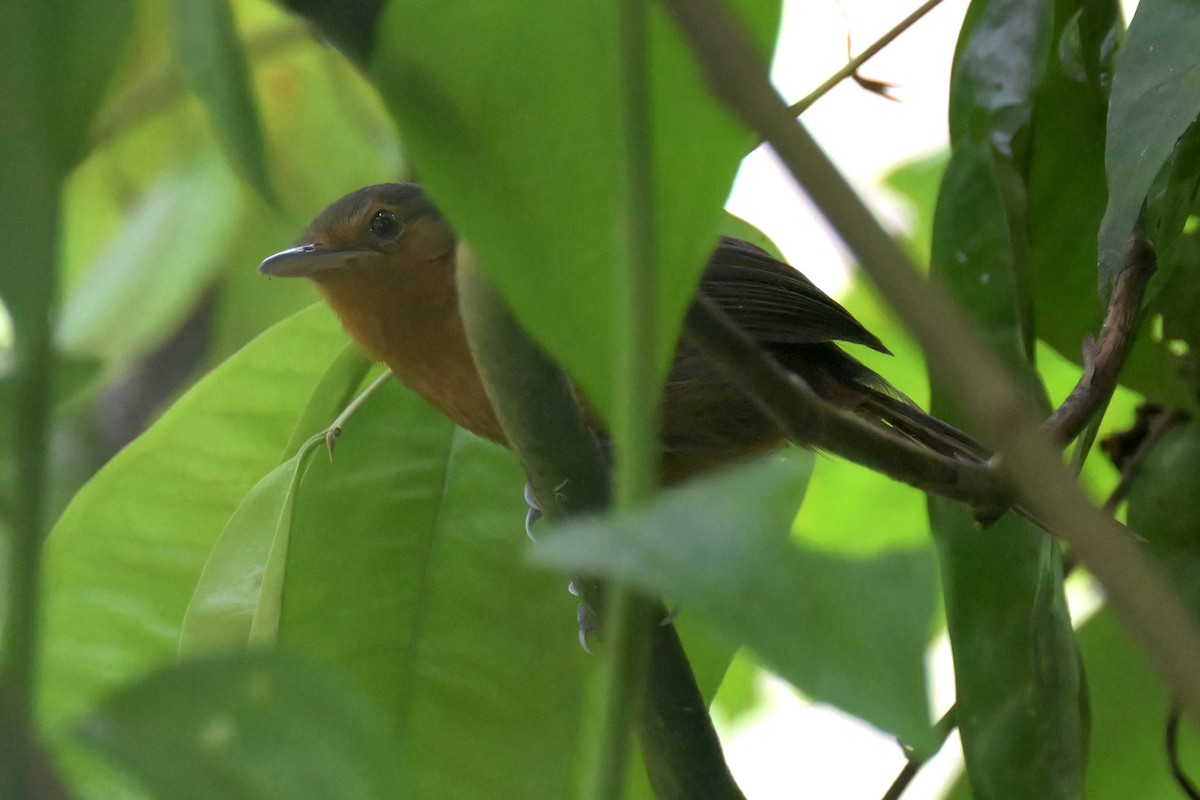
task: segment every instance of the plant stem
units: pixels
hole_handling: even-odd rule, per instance
[[[646,503],[656,488],[659,469],[657,410],[659,397],[656,328],[655,213],[652,180],[652,138],[649,87],[648,46],[649,0],[622,0],[618,9],[625,165],[622,227],[626,236],[618,280],[618,304],[623,313],[617,331],[624,339],[614,384],[620,388],[612,426],[615,449],[614,494],[617,511],[629,511]],[[583,798],[605,800],[623,795],[630,749],[630,734],[641,705],[653,623],[650,602],[621,585],[612,586],[607,615],[608,644],[605,648],[584,738],[588,747],[583,775]]]

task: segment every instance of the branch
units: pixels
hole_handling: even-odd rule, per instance
[[[751,127],[766,138],[865,269],[926,352],[930,366],[945,382],[989,442],[1004,455],[1001,466],[1025,507],[1069,543],[1108,591],[1110,604],[1194,719],[1200,720],[1200,678],[1193,666],[1200,662],[1200,635],[1177,595],[1127,536],[1126,529],[1093,506],[1063,467],[1059,453],[1042,430],[1038,413],[1024,393],[1017,387],[944,292],[922,279],[905,253],[886,232],[801,124],[792,119],[784,102],[770,85],[763,62],[726,6],[715,0],[664,0],[692,44],[715,94]]]
[[[1096,340],[1085,340],[1083,351],[1083,373],[1069,395],[1043,425],[1058,444],[1064,446],[1077,436],[1091,417],[1105,405],[1115,389],[1119,374],[1133,343],[1145,288],[1156,269],[1155,253],[1144,232],[1143,220],[1139,220],[1126,247],[1124,258],[1099,336]]]
[[[863,51],[860,55],[848,61],[846,65],[806,96],[788,108],[788,112],[794,117],[798,117],[845,78],[855,76],[860,82],[875,83],[857,76],[858,69],[871,58],[942,2],[942,0],[928,0],[925,3]],[[869,86],[863,86],[869,90],[893,100],[889,95]]]
[[[881,800],[899,800],[921,768],[928,760],[910,753],[907,761]],[[944,745],[947,738],[957,728],[956,715],[956,706],[951,706],[935,725],[934,730],[938,737],[938,751]]]

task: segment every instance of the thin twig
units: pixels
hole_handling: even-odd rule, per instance
[[[1065,445],[1077,436],[1091,416],[1104,406],[1117,384],[1119,374],[1131,347],[1137,327],[1142,299],[1147,283],[1156,270],[1155,253],[1144,232],[1144,221],[1140,219],[1126,247],[1123,265],[1116,282],[1099,336],[1096,340],[1087,339],[1083,349],[1083,371],[1075,387],[1059,407],[1043,425],[1060,445]]]
[[[843,67],[805,97],[788,108],[788,112],[794,117],[798,117],[819,99],[847,77],[855,76],[861,66],[943,1],[941,0],[928,0],[897,25],[868,47],[858,56],[852,59]]]
[[[909,753],[907,761],[881,800],[899,800],[919,771],[928,759]],[[957,706],[953,704],[934,726],[935,731],[938,736],[938,746],[936,752],[940,750],[951,733],[957,728],[956,716]]]

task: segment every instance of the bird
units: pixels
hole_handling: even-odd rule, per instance
[[[421,186],[413,183],[385,183],[364,187],[333,202],[313,219],[296,245],[263,259],[258,272],[273,277],[307,277],[340,319],[345,330],[371,359],[385,363],[396,377],[460,427],[507,446],[508,442],[478,372],[459,310],[456,279],[457,235]],[[987,452],[969,436],[925,412],[843,348],[843,343],[891,354],[881,341],[801,272],[753,244],[731,236],[718,236],[696,291],[712,301],[777,362],[804,381],[826,402],[890,428],[938,454],[979,462],[987,459]],[[677,483],[721,464],[772,451],[786,443],[782,431],[746,394],[683,339],[676,350],[663,393],[660,434],[663,484]],[[604,438],[603,423],[582,398],[587,418],[599,437]]]

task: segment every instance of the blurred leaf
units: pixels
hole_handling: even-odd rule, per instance
[[[572,522],[534,548],[537,562],[576,572],[601,575],[678,600],[685,612],[705,620],[731,644],[747,644],[763,662],[816,701],[829,702],[894,734],[916,749],[926,751],[933,745],[922,664],[934,606],[934,571],[927,551],[892,551],[870,559],[846,559],[789,543],[786,535],[810,469],[809,454],[799,453],[787,458],[779,456],[702,478],[667,492],[644,512]]]
[[[920,266],[929,262],[929,251],[932,238],[934,210],[941,181],[948,162],[948,152],[942,151],[905,162],[895,167],[885,175],[882,182],[885,187],[901,195],[911,207],[913,229],[908,238],[915,262]]]
[[[275,465],[317,377],[346,341],[331,313],[315,307],[274,328],[208,376],[171,408],[158,423],[110,462],[77,495],[46,542],[44,577],[45,603],[40,712],[45,728],[52,730],[96,701],[104,693],[175,656],[185,609],[212,546],[248,490]]]
[[[1183,796],[1169,769],[1164,741],[1167,715],[1172,701],[1157,674],[1111,612],[1101,611],[1079,631],[1079,643],[1086,667],[1092,711],[1092,732],[1086,795],[1089,800],[1125,800],[1136,797],[1140,800],[1177,800]],[[1192,725],[1185,721],[1180,749],[1181,761],[1194,778],[1195,765],[1200,763],[1200,751]]]
[[[159,796],[182,800],[356,799],[371,800],[411,796],[411,782],[391,726],[344,679],[285,654],[243,653],[186,662],[156,672],[114,694],[83,722],[78,731],[86,742],[134,774]]]
[[[760,669],[752,654],[741,648],[733,659],[720,686],[720,689],[713,702],[713,708],[727,716],[730,722],[736,722],[759,707],[763,700],[758,684]]]
[[[733,236],[749,242],[765,250],[781,261],[787,261],[778,247],[769,237],[753,224],[726,211],[722,216],[718,231],[723,235]]]
[[[448,5],[438,0],[409,0],[388,6],[370,68],[393,114],[423,182],[479,258],[528,330],[569,371],[604,417],[610,416],[618,389],[612,384],[619,353],[635,345],[621,320],[625,301],[618,293],[618,266],[627,256],[628,155],[623,147],[626,116],[621,92],[619,7],[609,4],[540,3],[535,12],[526,6],[478,0]],[[748,134],[710,94],[691,53],[661,7],[652,6],[648,47],[653,173],[642,177],[653,187],[657,311],[656,362],[664,373],[676,343],[678,327],[714,240],[723,202],[739,161],[751,144]],[[766,54],[778,22],[779,4],[771,0],[740,0],[736,10]],[[493,189],[480,192],[481,179]]]
[[[369,55],[374,45],[380,13],[385,6],[385,0],[284,0],[284,4],[294,11],[307,17],[319,26],[332,43],[358,61],[363,62]]]
[[[40,649],[40,561],[50,514],[49,447],[54,374],[51,321],[57,299],[62,181],[82,156],[95,107],[123,50],[133,17],[132,1],[17,0],[0,4],[0,174],[0,252],[5,260],[0,272],[0,312],[11,325],[10,401],[0,408],[4,456],[0,464],[0,502],[4,503],[0,533],[0,665],[7,714],[33,733],[29,720],[36,697],[36,672]],[[30,764],[5,757],[0,774],[0,794],[16,798],[28,794],[38,781]],[[18,750],[7,735],[6,751]],[[52,776],[39,783],[49,792]]]
[[[1179,138],[1200,113],[1200,36],[1200,7],[1189,0],[1145,0],[1138,5],[1114,74],[1105,157],[1110,196],[1098,237],[1102,288],[1106,292],[1119,267],[1125,242],[1154,179],[1175,148]]]
[[[121,228],[67,298],[57,330],[59,345],[69,353],[102,357],[112,369],[124,367],[153,349],[182,323],[221,268],[224,247],[241,215],[240,193],[232,177],[219,162],[203,159],[164,175],[130,210]]]
[[[264,144],[256,106],[251,90],[246,62],[234,23],[228,0],[173,0],[172,30],[179,65],[191,88],[206,106],[218,136],[238,172],[264,198],[274,204],[276,197],[267,167]]]

